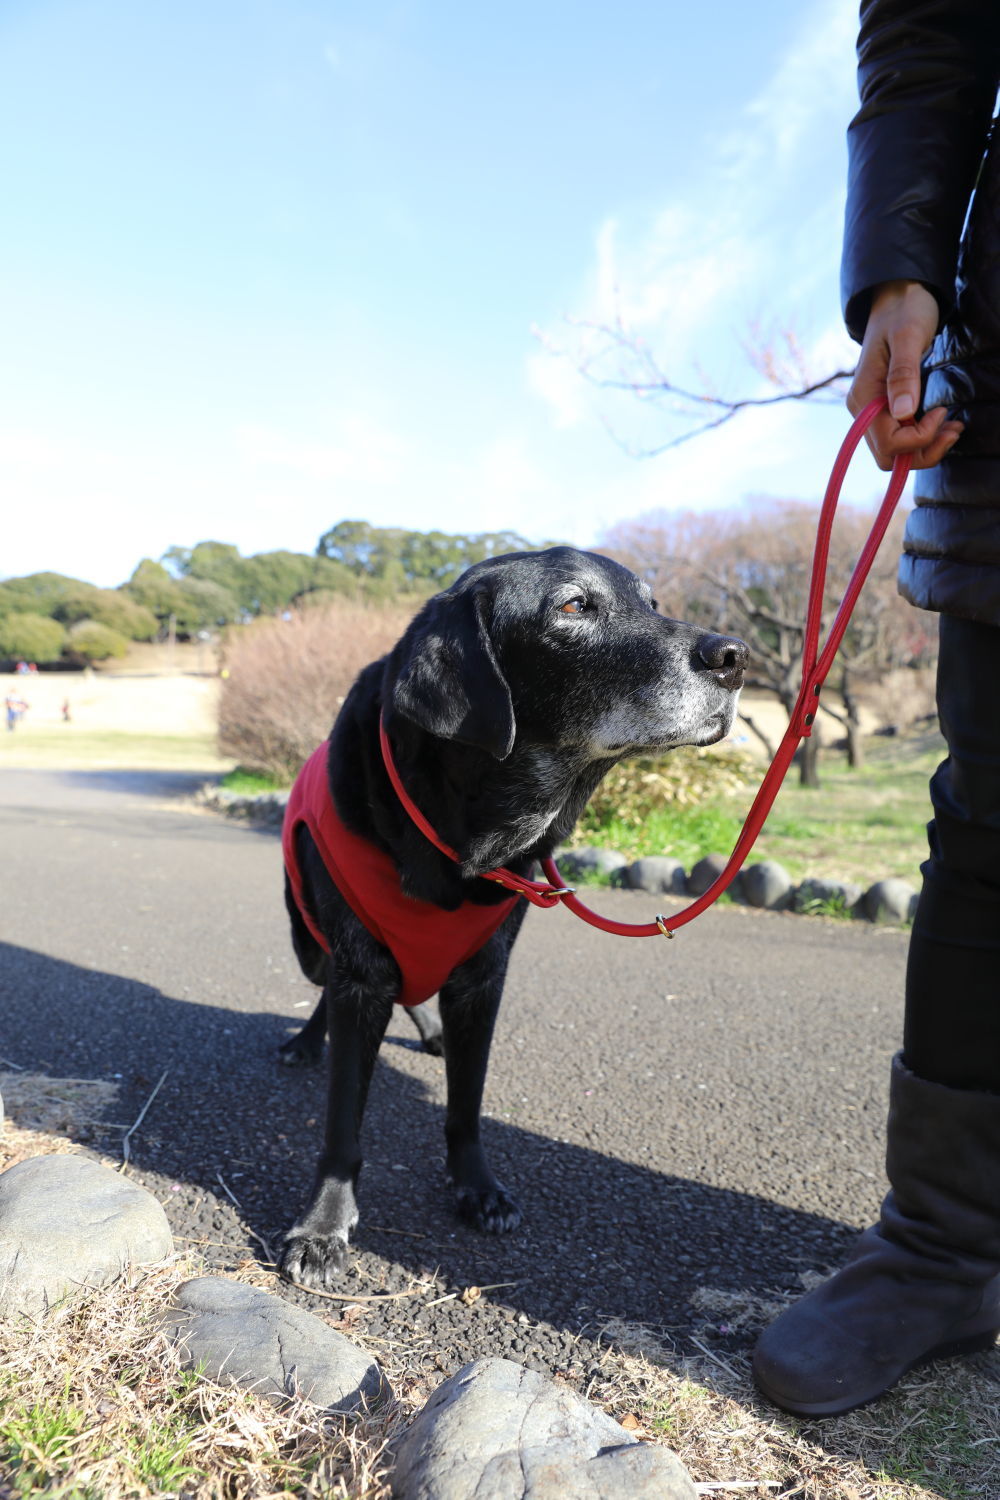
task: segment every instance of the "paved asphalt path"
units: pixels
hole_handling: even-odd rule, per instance
[[[514,954],[486,1089],[484,1136],[499,1174],[521,1201],[526,1224],[511,1237],[483,1237],[452,1219],[443,1172],[443,1064],[418,1050],[411,1022],[397,1011],[381,1055],[367,1113],[357,1255],[343,1288],[354,1295],[406,1288],[416,1274],[438,1272],[439,1296],[474,1285],[512,1282],[468,1307],[456,1298],[426,1308],[423,1296],[365,1308],[355,1328],[367,1340],[408,1341],[414,1365],[450,1371],[478,1353],[499,1352],[545,1371],[566,1370],[584,1385],[602,1327],[641,1324],[683,1354],[695,1336],[725,1357],[750,1341],[729,1314],[705,1314],[717,1292],[757,1298],[801,1288],[801,1274],[831,1266],[874,1210],[882,1191],[882,1134],[890,1057],[900,1031],[906,936],[896,931],[732,908],[710,911],[672,940],[621,940],[594,931],[564,911],[530,911]],[[189,774],[4,770],[0,776],[3,893],[0,905],[0,1058],[58,1076],[121,1078],[120,1122],[133,1122],[163,1071],[169,1076],[132,1141],[133,1173],[163,1200],[176,1237],[221,1269],[277,1243],[308,1193],[323,1115],[324,1070],[292,1071],[276,1064],[276,1047],[309,1014],[316,992],[300,975],[287,938],[277,835],[194,810]],[[593,904],[627,920],[648,920],[656,898],[611,891],[594,893]],[[275,1290],[324,1315],[338,1307],[275,1282]],[[100,1143],[119,1157],[120,1130]]]

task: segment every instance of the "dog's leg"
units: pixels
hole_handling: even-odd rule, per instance
[[[300,1031],[279,1046],[279,1061],[286,1066],[314,1065],[320,1061],[327,1027],[325,997],[321,995],[314,1012]],[[442,1029],[440,1018],[428,1001],[421,1005],[407,1008],[407,1013],[419,1034],[424,1051],[435,1056],[443,1056]]]
[[[440,1003],[447,1083],[446,1141],[448,1173],[456,1193],[458,1211],[463,1218],[485,1232],[502,1233],[515,1229],[522,1220],[518,1205],[492,1173],[480,1140],[480,1112],[492,1035],[502,993],[506,963],[480,964],[478,955],[453,975],[441,992]]]
[[[442,1025],[439,1015],[430,1006],[430,1001],[418,1006],[408,1008],[408,1013],[420,1036],[424,1051],[435,1056],[443,1056]]]
[[[317,1064],[321,1058],[327,1026],[327,1013],[325,992],[323,993],[309,1019],[300,1031],[279,1046],[279,1061],[286,1066],[309,1066]]]
[[[325,1142],[309,1207],[287,1234],[281,1265],[282,1273],[291,1281],[319,1290],[333,1286],[346,1261],[349,1235],[357,1222],[356,1187],[361,1168],[360,1127],[376,1057],[392,1011],[394,987],[374,988],[333,974],[325,992],[329,1038],[327,1115]]]

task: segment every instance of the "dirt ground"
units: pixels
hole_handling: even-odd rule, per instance
[[[215,672],[169,669],[160,659],[140,660],[136,666],[76,673],[0,674],[0,697],[12,691],[30,705],[14,735],[45,730],[47,739],[57,730],[70,749],[74,735],[99,734],[154,736],[214,736],[220,680]],[[762,731],[777,740],[788,723],[779,703],[762,695],[744,695],[741,701]],[[730,741],[763,754],[759,740],[737,720]],[[835,738],[839,728],[829,721],[824,737]],[[62,705],[69,704],[70,722],[64,723]],[[11,742],[3,759],[13,765]]]
[[[75,731],[126,734],[181,736],[215,734],[219,680],[217,676],[111,673],[93,671],[78,673],[42,673],[26,675],[0,674],[0,696],[13,692],[30,705],[17,731],[57,728],[69,740]],[[63,722],[62,704],[69,704],[70,723]]]

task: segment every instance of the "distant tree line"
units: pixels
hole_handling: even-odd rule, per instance
[[[171,547],[160,560],[142,559],[126,583],[111,590],[51,571],[0,581],[0,662],[22,660],[43,664],[62,661],[76,665],[125,656],[130,642],[190,638],[234,624],[340,599],[365,600],[378,603],[413,602],[450,584],[473,562],[511,551],[536,550],[536,545],[511,532],[464,535],[376,527],[362,521],[342,521],[323,535],[313,555],[281,550],[244,557],[235,545],[206,540],[191,548]]]
[[[554,545],[551,541],[534,544],[512,531],[466,535],[374,527],[363,521],[342,521],[322,536],[317,547],[317,555],[345,569],[355,578],[389,592],[406,590],[435,591],[448,587],[471,565],[489,558],[513,552],[536,550]]]

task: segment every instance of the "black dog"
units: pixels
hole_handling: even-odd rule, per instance
[[[510,900],[510,893],[479,875],[500,865],[523,875],[567,837],[602,775],[627,754],[718,741],[729,732],[749,653],[745,644],[658,615],[648,587],[623,566],[601,556],[562,547],[538,553],[513,554],[477,564],[424,606],[390,654],[362,670],[343,706],[329,739],[326,775],[339,816],[348,829],[391,857],[405,896],[451,912],[465,901],[480,909]],[[308,827],[290,827],[304,915],[285,880],[294,947],[305,975],[325,989],[320,1007],[302,1032],[285,1047],[286,1061],[315,1060],[327,1029],[330,1039],[327,1131],[310,1206],[287,1235],[281,1267],[289,1279],[316,1288],[330,1286],[345,1262],[349,1234],[358,1219],[355,1190],[361,1165],[359,1130],[374,1062],[402,982],[399,964],[359,917],[331,879]],[[447,1082],[447,1166],[462,1216],[485,1231],[509,1231],[521,1221],[517,1205],[491,1172],[479,1138],[479,1116],[491,1039],[511,949],[525,913],[520,898],[481,948],[451,971],[439,990],[440,1026],[417,1024],[431,1050],[443,1045]],[[391,786],[378,745],[381,714],[404,788],[460,863],[439,852],[411,820]]]

